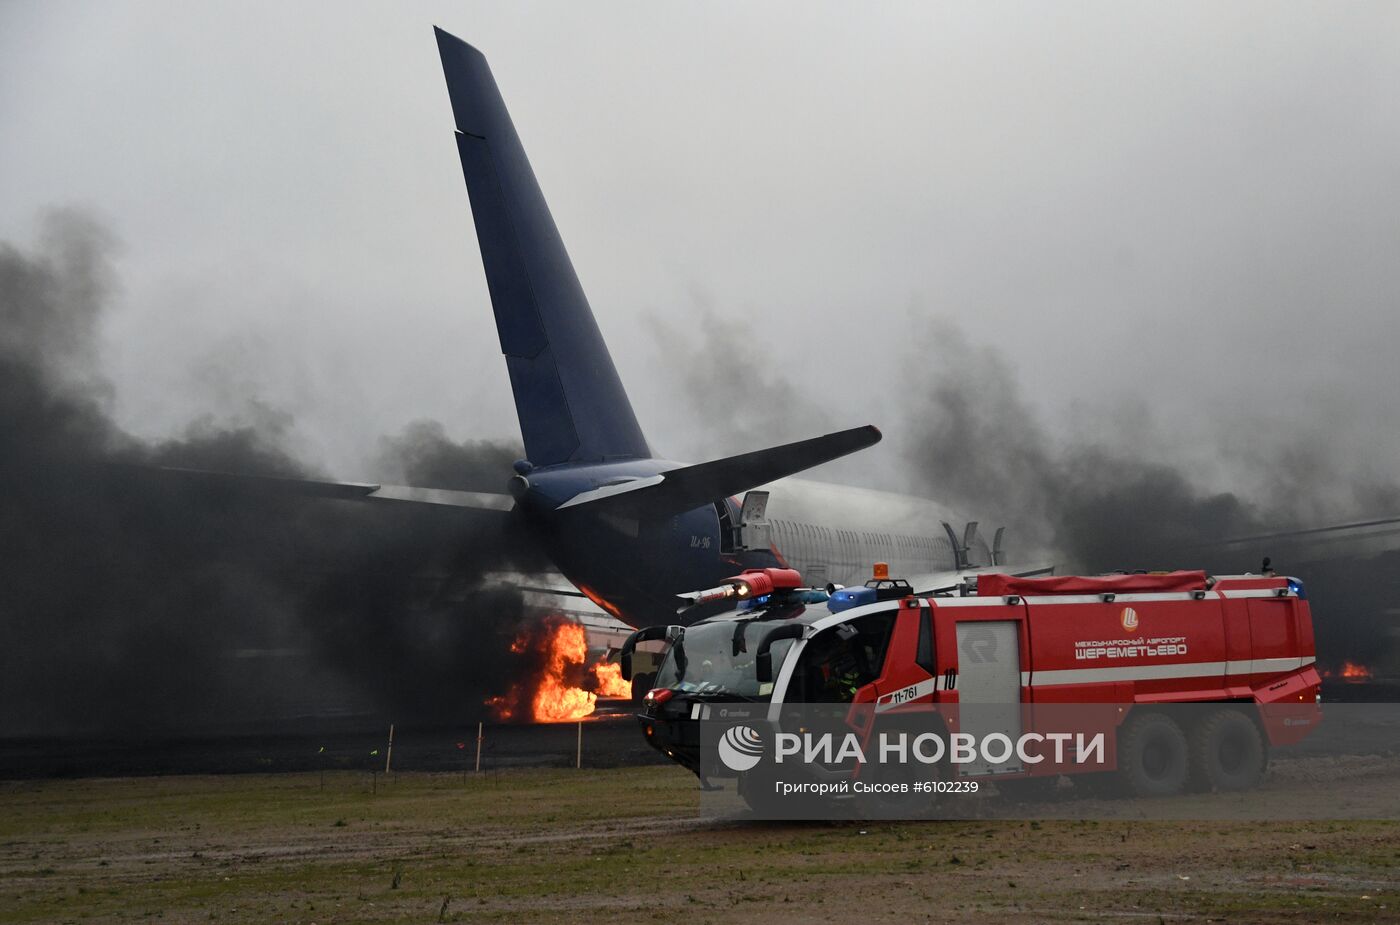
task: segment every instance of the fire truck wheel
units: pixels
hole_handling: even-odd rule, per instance
[[[1076,799],[1111,799],[1122,795],[1121,781],[1117,772],[1097,772],[1073,775],[1070,779],[1072,786],[1071,795]]]
[[[803,819],[803,812],[813,812],[812,802],[800,799],[773,799],[775,779],[771,771],[761,766],[757,769],[740,775],[736,782],[737,793],[751,812],[763,819]]]
[[[1173,795],[1181,792],[1187,783],[1189,766],[1187,739],[1180,726],[1170,717],[1162,713],[1144,712],[1131,716],[1118,738],[1118,761],[1119,773],[1131,794],[1142,797],[1156,797]]]
[[[654,675],[650,673],[642,673],[633,675],[631,683],[631,698],[632,702],[638,704],[642,703],[647,693],[652,689],[652,685],[654,681]]]
[[[1267,747],[1258,727],[1242,710],[1223,709],[1206,716],[1192,732],[1190,753],[1193,778],[1204,789],[1223,791],[1238,791],[1252,788],[1262,780],[1267,763]]]
[[[1006,799],[1019,802],[1039,802],[1053,799],[1056,795],[1059,782],[1059,776],[1040,776],[998,781],[996,785],[999,793]]]
[[[751,811],[758,812],[759,808],[758,800],[765,789],[771,786],[766,775],[762,775],[752,772],[740,774],[736,784],[738,794]]]

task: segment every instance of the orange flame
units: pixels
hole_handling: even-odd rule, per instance
[[[486,703],[500,721],[510,721],[525,718],[521,715],[528,709],[528,720],[539,723],[571,722],[584,719],[594,713],[598,697],[630,697],[630,685],[622,679],[620,665],[602,662],[589,667],[586,632],[580,624],[553,619],[540,628],[522,634],[511,645],[511,652],[520,653],[542,643],[545,648],[544,666],[537,676],[515,682],[507,694],[489,698]]]
[[[485,702],[486,706],[492,709],[497,719],[504,722],[508,722],[515,719],[515,712],[511,706],[511,698],[503,695],[489,697]]]
[[[594,667],[594,673],[598,683],[597,692],[600,697],[621,698],[631,698],[631,684],[623,679],[620,665],[613,663],[600,663]]]
[[[1342,679],[1350,681],[1358,681],[1367,680],[1372,677],[1372,673],[1369,668],[1361,664],[1349,661],[1345,661],[1342,665],[1338,673]]]
[[[596,702],[596,694],[568,684],[565,679],[585,663],[587,656],[586,633],[581,625],[570,623],[563,623],[556,627],[549,641],[550,650],[543,675],[539,680],[532,699],[532,712],[535,722],[560,722],[581,719],[592,713]]]

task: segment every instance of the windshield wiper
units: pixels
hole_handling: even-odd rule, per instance
[[[721,698],[746,702],[761,702],[757,698],[727,690],[713,690],[701,692],[682,692],[683,696],[694,699],[702,699],[707,700]]]

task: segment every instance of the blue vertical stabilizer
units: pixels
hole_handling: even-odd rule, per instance
[[[537,466],[651,455],[583,291],[484,56],[474,48],[442,30],[435,30],[456,123],[456,137],[503,352],[506,358],[527,457]]]

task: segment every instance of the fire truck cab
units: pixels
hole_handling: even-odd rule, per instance
[[[1166,796],[1188,788],[1231,790],[1252,787],[1264,776],[1270,747],[1298,742],[1320,722],[1320,686],[1307,593],[1296,579],[1261,575],[1209,576],[1200,571],[1030,578],[985,573],[957,592],[920,597],[877,571],[877,578],[857,594],[835,593],[822,604],[793,574],[736,576],[728,582],[743,599],[749,582],[767,594],[761,602],[689,625],[638,632],[623,651],[648,632],[668,638],[667,650],[638,718],[651,745],[701,776],[698,723],[719,703],[765,703],[769,721],[779,721],[784,704],[850,704],[849,725],[864,736],[888,724],[962,726],[964,731],[1015,733],[1054,725],[1070,715],[1107,733],[1107,758],[1094,777],[1141,796]],[[1008,790],[1046,785],[1083,770],[1063,761],[1017,762],[972,764],[944,773],[995,780]]]

